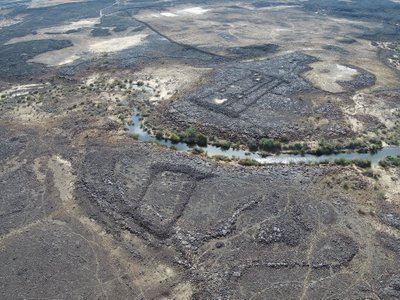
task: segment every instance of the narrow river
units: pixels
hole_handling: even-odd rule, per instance
[[[250,158],[264,164],[280,164],[299,163],[303,162],[308,163],[326,161],[333,161],[342,158],[350,160],[355,159],[366,159],[370,160],[372,164],[377,164],[382,159],[388,156],[400,156],[400,147],[390,147],[384,148],[376,153],[343,153],[318,156],[310,154],[301,155],[289,154],[279,154],[262,158],[258,153],[251,153],[241,150],[237,150],[231,149],[225,150],[219,147],[213,145],[209,145],[205,147],[196,146],[202,149],[210,156],[220,155],[231,158],[235,157],[241,159]],[[184,143],[173,143],[168,140],[159,140],[154,136],[142,130],[139,111],[135,108],[132,118],[132,124],[129,128],[129,132],[138,136],[138,140],[148,142],[154,141],[169,147],[174,146],[179,151],[188,151],[194,148]]]

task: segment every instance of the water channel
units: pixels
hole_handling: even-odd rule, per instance
[[[380,150],[375,153],[359,153],[355,152],[349,153],[342,153],[318,156],[310,154],[301,155],[293,154],[287,154],[283,153],[266,157],[262,157],[257,153],[249,153],[248,151],[232,149],[233,148],[226,150],[214,145],[208,145],[205,147],[196,146],[208,154],[208,156],[223,156],[231,158],[237,158],[241,159],[248,158],[253,159],[263,164],[277,164],[302,163],[307,163],[327,161],[333,161],[342,158],[349,160],[356,159],[365,159],[370,160],[372,164],[377,164],[382,159],[388,156],[400,156],[400,147],[387,147]],[[155,142],[169,147],[174,146],[177,151],[190,151],[194,147],[182,142],[174,143],[169,140],[158,140],[155,136],[148,133],[141,127],[141,118],[139,110],[135,109],[132,118],[132,124],[129,128],[129,132],[136,135],[140,141],[151,142]]]

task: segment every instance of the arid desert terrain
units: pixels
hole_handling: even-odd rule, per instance
[[[0,299],[180,299],[300,299],[400,299],[400,0],[279,0],[219,1],[197,0],[69,0],[0,0]]]

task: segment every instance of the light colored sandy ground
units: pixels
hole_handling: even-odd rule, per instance
[[[197,15],[201,15],[209,11],[208,9],[205,9],[201,7],[189,7],[178,11],[179,12],[191,14]]]
[[[65,52],[64,52],[59,51],[62,53],[57,52],[53,52],[50,56],[50,53],[47,57],[43,55],[44,56],[39,56],[35,57],[32,61],[34,62],[38,62],[54,66],[60,66],[70,64],[79,59],[80,57],[81,56],[75,54],[71,54],[70,56],[65,57]],[[60,59],[57,55],[57,54],[63,56],[64,58],[60,60]],[[73,51],[74,50],[70,51],[73,52]]]
[[[357,115],[367,115],[375,117],[389,129],[394,127],[398,117],[396,117],[399,112],[398,108],[394,108],[387,105],[385,101],[377,96],[371,95],[364,93],[356,93],[352,98],[354,105],[349,106],[351,107],[343,106],[342,108],[349,122],[352,126],[354,131],[358,132],[362,131],[364,127],[362,123],[353,116]]]
[[[142,44],[146,38],[148,34],[138,34],[134,35],[122,37],[108,38],[110,39],[93,38],[84,36],[72,38],[74,45],[71,47],[48,52],[38,55],[28,62],[40,63],[52,66],[60,66],[69,64],[91,53],[95,54],[112,53],[120,51]]]
[[[200,80],[202,76],[203,76],[212,70],[210,69],[198,68],[182,65],[170,65],[163,67],[147,67],[141,71],[143,78],[149,78],[148,80],[144,80],[145,84],[149,86],[157,92],[149,100],[155,102],[172,99],[171,98],[175,95],[192,88],[194,84]],[[158,97],[154,96],[158,93]]]
[[[212,5],[197,6],[193,7],[179,5],[164,11],[149,9],[142,9],[135,17],[149,23],[175,41],[208,49],[220,54],[227,54],[226,49],[234,47],[274,43],[280,45],[280,51],[276,55],[299,51],[317,57],[322,63],[335,64],[339,61],[342,65],[351,64],[367,70],[377,76],[376,85],[370,90],[386,88],[400,88],[400,83],[394,71],[378,60],[376,53],[378,48],[366,40],[358,39],[354,44],[344,44],[339,42],[340,39],[354,36],[365,31],[362,27],[373,29],[381,28],[381,24],[363,21],[357,21],[314,14],[305,13],[295,5],[290,6],[291,1],[282,1],[282,5],[260,8],[239,2],[232,2],[229,8],[217,2]],[[143,43],[150,30],[139,33],[130,31],[115,33],[106,37],[90,37],[89,32],[99,22],[99,18],[91,18],[39,30],[37,35],[30,35],[10,40],[9,44],[27,40],[54,39],[72,40],[72,47],[45,53],[33,58],[31,62],[43,63],[52,66],[57,66],[69,64],[79,59],[88,57],[102,53],[110,53],[126,49]],[[321,75],[321,68],[315,68],[307,74],[314,82],[319,81],[319,86],[333,92],[341,91],[341,87],[330,80],[328,75]],[[348,70],[335,70],[330,67],[331,73],[334,77],[349,76]],[[348,52],[341,53],[321,48],[327,45],[339,47]],[[81,29],[78,33],[64,34],[66,30]],[[234,9],[235,5],[241,6],[241,9]]]
[[[176,295],[175,298],[177,300],[187,300],[192,299],[193,292],[193,288],[190,283],[180,283],[173,289],[172,294]]]
[[[31,62],[40,63],[52,66],[59,66],[69,64],[83,57],[87,57],[93,55],[105,53],[112,53],[124,50],[141,44],[145,41],[147,34],[132,34],[125,36],[114,35],[114,37],[100,38],[96,37],[92,37],[87,33],[79,33],[77,34],[70,35],[69,39],[72,41],[73,45],[72,47],[47,52],[39,55],[28,61]]]
[[[69,48],[52,51],[41,54],[29,60],[29,62],[45,64],[49,66],[60,66],[72,63],[82,57],[74,53],[77,51],[72,47]]]
[[[17,15],[16,17],[12,18],[4,18],[0,19],[0,29],[6,27],[16,24],[21,23],[26,15]]]
[[[279,5],[275,6],[269,6],[257,8],[253,6],[242,6],[245,8],[249,10],[256,10],[260,11],[265,10],[269,10],[273,11],[273,10],[277,11],[282,10],[293,8],[302,7],[299,5]]]
[[[100,76],[100,74],[99,73],[96,73],[92,74],[87,78],[83,81],[86,86],[90,86],[88,85],[93,84],[99,80]]]
[[[35,84],[19,85],[15,85],[10,88],[6,90],[0,91],[0,97],[3,95],[5,95],[9,97],[15,97],[29,94],[29,92],[40,89],[44,88],[48,83],[46,84]]]
[[[28,126],[33,123],[39,124],[50,120],[54,117],[51,115],[38,110],[35,105],[30,105],[32,106],[19,107],[15,109],[12,113],[14,119],[20,123],[21,125],[25,125]]]
[[[74,193],[76,178],[73,174],[73,170],[71,162],[57,155],[55,155],[47,161],[48,168],[52,171],[54,180],[55,188],[59,190],[60,210],[54,214],[55,220],[60,215],[67,215],[77,220],[90,234],[90,240],[86,239],[91,245],[92,249],[100,247],[106,251],[109,257],[119,268],[113,271],[120,275],[119,273],[129,276],[130,283],[141,292],[141,295],[145,300],[147,295],[151,295],[151,290],[162,285],[162,282],[166,280],[174,280],[177,275],[173,267],[165,264],[160,264],[149,259],[149,257],[154,257],[151,249],[144,244],[140,239],[126,231],[121,233],[122,242],[133,246],[143,259],[136,260],[121,246],[121,242],[115,240],[113,236],[105,231],[101,224],[86,216],[80,209],[79,202]],[[187,297],[174,299],[190,299],[193,294],[191,284],[183,282],[175,288],[177,293],[182,291]],[[99,280],[100,285],[108,285]],[[96,258],[97,266],[100,263]],[[45,163],[44,157],[41,163]],[[144,259],[146,262],[144,267],[143,263]]]
[[[224,103],[229,99],[224,98],[226,99],[221,99],[215,98],[213,101],[214,103],[219,105]]]
[[[384,186],[385,190],[385,196],[387,197],[387,201],[392,202],[398,205],[400,204],[400,191],[399,174],[397,174],[394,170],[390,170],[385,173],[386,174],[381,174],[380,181],[383,186]]]
[[[304,77],[310,81],[317,87],[321,89],[333,93],[337,93],[345,91],[338,82],[343,81],[351,81],[358,73],[358,71],[349,67],[344,66],[337,63],[325,62],[318,62],[311,65],[312,70],[306,73]]]
[[[142,44],[148,34],[137,34],[137,35],[121,37],[112,38],[107,40],[103,40],[97,41],[88,45],[88,50],[93,52],[98,53],[117,52],[137,45]]]
[[[118,86],[111,94],[108,92],[110,100],[115,101],[114,96],[119,97],[121,100],[125,91],[145,91],[150,94],[148,98],[150,102],[156,103],[168,100],[180,93],[184,92],[192,88],[196,83],[200,81],[203,76],[211,72],[211,69],[203,68],[197,68],[185,65],[174,65],[148,66],[133,75],[131,74],[120,74],[118,78],[115,78],[115,75],[106,73],[104,74],[94,74],[82,82],[87,85],[94,84],[94,85],[105,82],[111,84],[117,79],[122,80],[134,78],[132,82],[124,83],[124,86],[121,90]],[[138,84],[139,81],[143,84]]]
[[[389,60],[393,66],[400,70],[400,54],[394,54],[392,58],[389,58]],[[392,43],[388,42],[380,42],[379,41],[378,46],[383,49],[387,49],[392,50],[391,45],[392,47]]]
[[[85,19],[77,21],[72,22],[65,25],[58,26],[49,28],[51,30],[46,29],[46,33],[48,32],[53,33],[64,32],[70,30],[75,30],[85,28],[90,28],[100,22],[99,18],[88,18],[90,19]]]
[[[392,69],[388,67],[382,62],[378,59],[377,55],[378,47],[372,45],[369,41],[358,39],[356,43],[345,48],[345,49],[349,51],[349,55],[344,58],[343,62],[349,64],[355,65],[360,67],[370,72],[375,75],[377,79],[375,85],[371,88],[366,90],[394,89],[400,87],[400,82],[396,73]]]
[[[58,87],[51,87],[48,94],[44,96],[40,89],[47,88],[49,84],[35,84],[14,86],[0,93],[0,101],[2,101],[1,94],[6,95],[6,98],[13,97],[19,97],[21,104],[16,106],[14,109],[6,112],[7,116],[19,122],[24,125],[34,124],[40,126],[57,118],[64,118],[71,110],[78,111],[89,105],[106,105],[108,113],[107,118],[121,123],[120,102],[133,98],[131,94],[140,93],[146,93],[146,98],[155,104],[171,99],[182,93],[186,93],[199,83],[203,76],[209,73],[212,69],[196,68],[185,65],[166,65],[162,67],[149,66],[137,72],[131,74],[129,70],[120,71],[117,78],[115,74],[107,73],[94,73],[82,79],[82,85],[89,87],[97,88],[99,92],[95,94],[82,91],[78,85],[75,92],[77,96],[71,96],[70,92]],[[68,103],[63,111],[55,115],[43,111],[39,108],[46,103],[48,97],[57,97],[62,103]],[[23,96],[35,91],[40,91],[36,94],[30,94],[30,99],[28,100]],[[130,117],[128,113],[124,121],[129,123]],[[119,87],[121,82],[124,82],[123,87]],[[119,84],[115,85],[116,80]]]
[[[185,18],[190,17],[202,15],[210,11],[209,9],[205,9],[201,7],[187,7],[185,8],[177,8],[167,11],[160,12],[154,13],[150,13],[149,12],[148,17],[155,18],[160,18],[164,17],[168,18],[183,17]]]
[[[399,231],[392,227],[383,223],[379,222],[377,218],[370,218],[369,220],[370,224],[374,227],[376,231],[388,234],[389,235],[396,239],[400,239],[400,235]]]
[[[298,44],[297,47],[306,48],[319,46],[316,41],[326,35],[332,33],[332,27],[339,24],[341,28],[335,32],[339,37],[344,36],[349,32],[358,31],[351,25],[365,25],[376,28],[379,24],[359,23],[353,23],[346,20],[336,19],[329,19],[328,17],[309,15],[296,8],[298,6],[279,6],[262,9],[246,6],[243,9],[243,4],[239,2],[231,4],[241,6],[241,9],[228,8],[217,3],[215,5],[202,7],[203,14],[193,15],[188,15],[181,12],[186,11],[191,11],[193,8],[181,7],[170,8],[168,12],[177,15],[173,18],[153,18],[159,12],[152,10],[142,10],[137,17],[142,19],[158,28],[159,25],[162,31],[172,38],[180,42],[185,42],[189,44],[209,46],[221,45],[223,47],[231,47],[274,42],[285,45]],[[221,37],[221,33],[237,38],[231,41]],[[295,39],[290,41],[285,41],[285,37]],[[184,30],[176,30],[179,28],[189,28]],[[193,23],[188,23],[189,18]]]
[[[209,49],[218,54],[227,54],[226,49],[233,47],[247,46],[258,44],[276,44],[280,46],[280,51],[276,55],[300,51],[316,57],[326,63],[335,63],[339,61],[341,65],[351,64],[364,69],[376,75],[377,79],[376,85],[371,89],[392,88],[400,88],[400,83],[394,72],[377,58],[377,47],[371,45],[370,41],[358,39],[352,44],[340,43],[340,39],[353,37],[366,31],[363,27],[373,30],[380,28],[382,24],[364,21],[357,21],[340,18],[335,18],[319,14],[310,14],[303,11],[296,5],[292,5],[287,1],[278,6],[260,8],[239,2],[232,2],[231,7],[227,7],[217,2],[211,5],[201,6],[203,14],[186,14],[182,12],[190,8],[183,6],[172,7],[167,11],[161,12],[150,9],[140,11],[136,17],[148,23],[177,42],[188,44],[202,48]],[[327,45],[339,47],[348,52],[344,53],[322,48]],[[339,86],[328,82],[327,90],[339,91]],[[320,76],[320,71],[316,69],[308,74],[313,78]],[[341,76],[337,69],[334,76]],[[240,6],[242,9],[234,9],[235,5]],[[344,75],[349,74],[345,70]]]
[[[31,0],[28,7],[31,8],[35,8],[48,7],[63,4],[75,3],[84,2],[88,2],[88,0]]]
[[[99,18],[89,18],[57,26],[38,30],[37,34],[20,37],[9,40],[6,44],[14,44],[19,42],[37,40],[49,39],[70,40],[73,44],[73,46],[43,53],[32,58],[29,62],[40,63],[50,66],[59,66],[69,64],[81,58],[104,53],[112,53],[124,50],[138,45],[144,42],[148,34],[146,33],[139,33],[128,30],[118,33],[112,33],[112,35],[104,37],[93,37],[89,33],[100,20]],[[79,32],[65,34],[66,31],[79,29]]]
[[[15,156],[6,160],[6,162],[3,162],[0,166],[0,176],[4,176],[8,173],[14,172],[15,171],[19,169],[22,165],[26,164],[27,160],[26,159],[20,160],[22,159],[18,159],[18,153],[15,153]],[[1,241],[1,237],[0,239]]]
[[[15,98],[19,104],[11,110],[3,112],[4,115],[14,120],[24,126],[41,126],[53,121],[56,117],[63,117],[66,113],[66,111],[55,116],[40,109],[47,97],[51,96],[50,94],[45,97],[42,96],[43,91],[40,90],[47,89],[51,84],[47,82],[48,83],[38,84],[14,85],[7,89],[0,92],[0,101],[2,101],[2,95],[5,95],[5,99],[10,98]]]
[[[100,22],[100,18],[87,18],[89,19],[84,19],[77,21],[72,22],[51,27],[39,29],[35,34],[28,35],[11,39],[4,44],[7,45],[14,44],[16,43],[37,40],[49,39],[52,35],[56,39],[68,39],[68,37],[74,37],[74,34],[66,34],[64,33],[70,30],[82,30],[87,31],[93,29],[94,26]]]
[[[385,169],[379,166],[374,166],[373,168],[375,172],[379,174],[378,180],[383,192],[384,192],[387,201],[392,203],[396,205],[400,205],[400,170],[397,168],[393,168]]]
[[[167,12],[163,12],[159,14],[162,16],[167,17],[177,17],[178,15],[173,13]],[[154,15],[157,16],[159,15]]]
[[[394,60],[390,58],[389,57],[389,61],[399,70],[400,70],[400,64],[399,60],[400,56],[399,55],[395,55],[395,58],[398,60]]]
[[[77,85],[73,91],[57,86],[51,86],[45,94],[39,90],[49,84],[37,85],[33,84],[29,85],[14,86],[4,91],[7,98],[12,97],[18,97],[18,104],[14,109],[4,112],[7,117],[18,121],[20,125],[31,126],[41,126],[52,122],[59,118],[63,118],[72,111],[79,111],[100,105],[107,110],[106,118],[125,124],[130,123],[131,117],[129,109],[121,110],[121,102],[130,101],[135,94],[140,95],[145,94],[145,98],[155,104],[168,100],[179,98],[179,95],[187,94],[203,80],[203,76],[212,71],[211,69],[197,68],[186,65],[166,65],[158,66],[149,66],[133,73],[129,70],[121,70],[118,74],[112,73],[94,73],[82,79],[81,85]],[[56,98],[64,105],[62,110],[55,115],[41,109],[41,105],[45,105],[49,98]],[[39,92],[30,94],[28,99],[20,91]],[[97,89],[96,93],[87,92],[82,86],[92,89]],[[121,129],[121,134],[126,133]]]

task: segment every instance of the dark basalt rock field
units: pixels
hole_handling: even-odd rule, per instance
[[[321,104],[316,106],[301,97],[305,93],[319,92],[308,82],[302,78],[302,74],[310,69],[309,64],[317,61],[317,58],[299,53],[295,53],[260,62],[256,61],[238,64],[236,63],[217,69],[207,83],[197,91],[182,101],[176,102],[167,107],[161,106],[159,110],[162,125],[169,124],[171,128],[185,129],[189,126],[194,126],[211,135],[222,136],[231,140],[239,140],[246,142],[260,139],[266,135],[273,138],[302,139],[314,135],[330,138],[345,137],[353,134],[343,123],[343,113],[337,105],[330,103]],[[360,89],[373,85],[375,81],[375,76],[367,71],[358,68],[359,75],[351,81],[341,83],[347,90]],[[333,121],[329,126],[317,129],[306,120],[313,116],[319,118],[328,118]]]
[[[382,245],[365,238],[372,233],[349,201],[351,201],[345,193],[329,190],[321,191],[319,178],[335,174],[341,170],[326,170],[277,167],[251,171],[241,168],[229,169],[189,158],[181,157],[177,158],[170,154],[161,158],[151,151],[144,153],[136,147],[124,150],[120,146],[100,149],[96,145],[88,153],[80,168],[83,180],[77,188],[78,197],[83,203],[89,203],[103,211],[104,223],[117,224],[122,228],[143,235],[159,247],[174,248],[177,252],[171,260],[187,270],[187,275],[202,287],[197,297],[212,297],[217,295],[222,298],[245,299],[258,294],[261,299],[266,290],[274,298],[280,298],[283,288],[285,297],[293,298],[304,293],[306,299],[323,298],[328,290],[339,285],[340,289],[331,292],[331,296],[340,298],[345,295],[357,298],[371,297],[372,293],[363,280],[368,280],[370,285],[380,284],[364,273],[363,278],[357,285],[360,270],[366,268],[382,272],[387,264],[386,259],[369,261],[369,257],[376,251],[388,253],[392,258],[397,255]],[[114,157],[105,164],[103,157]],[[88,209],[91,214],[98,215],[97,210]],[[106,183],[99,188],[98,182]],[[377,238],[384,238],[378,234]]]
[[[330,163],[260,165],[250,159],[247,146],[264,140],[284,151],[308,145],[309,154],[321,148],[350,151],[371,146],[397,148],[400,142],[399,26],[400,4],[395,1],[209,1],[134,1],[38,0],[0,1],[0,299],[144,299],[300,299],[400,299],[400,171],[398,157],[388,157],[379,164],[341,160]],[[248,159],[216,157],[195,146],[188,152],[178,151],[173,139],[185,142],[185,133],[206,142],[225,143],[239,148]],[[154,138],[146,142],[128,129],[140,116],[141,127]],[[156,141],[170,139],[169,148]],[[275,155],[271,150],[259,155]]]
[[[336,186],[327,186],[327,179],[341,178],[346,168],[274,166],[251,169],[218,165],[201,159],[148,146],[139,142],[119,141],[92,140],[83,148],[72,145],[68,139],[61,142],[48,135],[40,137],[35,129],[21,131],[10,128],[2,134],[2,156],[3,168],[1,176],[2,195],[2,221],[1,258],[2,272],[9,274],[0,279],[2,295],[7,299],[32,298],[103,298],[107,295],[114,298],[130,298],[161,297],[182,284],[189,284],[194,299],[239,299],[272,297],[296,299],[335,298],[372,298],[395,299],[398,294],[396,277],[400,266],[396,208],[388,204],[379,204],[379,200],[369,197],[381,212],[377,219],[361,214],[357,209],[372,190],[365,178],[352,178],[354,194]],[[141,297],[141,276],[152,282],[152,277],[158,278]],[[168,266],[164,272],[160,266]]]

